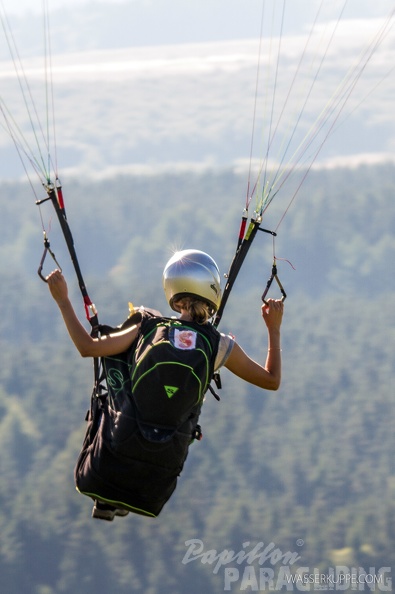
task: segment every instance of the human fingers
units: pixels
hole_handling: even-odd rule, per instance
[[[68,290],[66,282],[60,270],[56,270],[47,276],[47,280],[48,286],[52,296],[58,303],[66,298],[68,294]]]
[[[49,283],[52,283],[58,280],[63,276],[60,270],[58,269],[57,269],[53,271],[46,277],[46,281]]]
[[[262,306],[261,310],[262,312],[262,316],[266,323],[275,322],[278,318],[280,322],[283,315],[284,305],[281,299],[276,300],[274,299],[268,299]]]
[[[275,299],[277,300],[273,300],[272,304],[274,309],[275,309],[278,311],[283,311],[284,307],[284,301],[281,299]]]
[[[262,309],[265,309],[269,311],[271,309],[282,310],[284,306],[283,300],[281,299],[276,299],[270,298],[266,300],[265,301],[262,306]]]

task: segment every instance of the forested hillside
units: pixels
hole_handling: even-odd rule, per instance
[[[225,566],[217,570],[211,556],[186,561],[189,540],[200,539],[205,551],[250,550],[260,542],[299,556],[290,571],[302,566],[327,572],[329,567],[395,568],[394,351],[395,167],[384,166],[312,171],[280,226],[275,244],[279,275],[288,294],[283,325],[283,385],[278,393],[264,393],[223,371],[221,403],[208,396],[202,415],[204,439],[192,448],[176,493],[156,521],[131,515],[110,524],[90,519],[91,503],[74,490],[73,467],[82,442],[92,380],[91,362],[76,355],[45,285],[36,274],[43,248],[40,219],[28,184],[3,184],[0,188],[1,307],[0,430],[0,591],[9,594],[186,594],[217,593],[225,590]],[[227,169],[193,173],[122,177],[99,181],[63,180],[68,216],[91,298],[96,302],[102,323],[117,324],[127,316],[128,302],[143,303],[169,314],[161,286],[162,267],[175,248],[195,247],[210,252],[225,273],[233,256],[245,192],[245,175]],[[220,328],[232,332],[250,354],[261,360],[265,357],[266,335],[260,316],[260,297],[271,269],[273,254],[271,238],[262,233],[257,237],[238,280]],[[50,243],[67,276],[76,310],[84,317],[83,307],[62,238],[57,234],[57,223],[49,205],[41,210],[45,225],[51,228]],[[275,228],[290,198],[279,196],[268,211],[264,227]],[[241,574],[227,589],[235,592],[260,588],[241,580],[247,563],[227,563]],[[277,570],[284,558],[268,559],[262,566]],[[261,568],[258,557],[250,567]],[[47,272],[55,266],[48,261]]]

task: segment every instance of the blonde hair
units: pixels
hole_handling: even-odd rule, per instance
[[[184,296],[174,302],[174,306],[178,309],[182,309],[186,310],[193,321],[200,324],[204,324],[211,318],[213,314],[212,307],[206,302],[198,299],[191,296]]]

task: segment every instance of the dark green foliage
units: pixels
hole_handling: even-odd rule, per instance
[[[301,557],[297,564],[325,570],[330,566],[395,567],[395,465],[393,376],[395,371],[393,310],[395,241],[395,168],[381,167],[312,172],[280,229],[275,254],[291,261],[296,270],[279,260],[279,273],[288,293],[283,329],[284,380],[279,393],[266,393],[245,384],[224,370],[221,403],[208,397],[202,412],[203,441],[193,446],[177,490],[158,520],[130,516],[110,524],[90,520],[90,500],[75,493],[72,472],[84,433],[84,417],[89,401],[92,379],[91,361],[81,360],[70,343],[56,307],[35,272],[41,255],[41,226],[32,224],[34,206],[27,185],[1,185],[1,268],[0,469],[0,589],[8,594],[49,594],[212,593],[224,590],[224,567],[214,574],[214,564],[183,561],[189,539],[201,539],[206,549],[242,551],[244,542],[274,544],[282,551],[296,551]],[[210,252],[225,272],[233,254],[243,202],[244,178],[226,170],[195,174],[130,177],[90,184],[64,180],[69,219],[88,288],[103,323],[117,324],[128,315],[127,302],[143,303],[169,314],[161,286],[161,271],[173,248],[193,247]],[[260,233],[246,261],[227,308],[220,330],[233,332],[243,348],[262,361],[266,348],[265,330],[260,317],[260,297],[271,268],[271,239]],[[65,247],[54,233],[52,245],[65,271],[77,312],[84,313]],[[268,212],[265,226],[275,227],[288,200],[280,195]],[[53,214],[45,211],[45,222]],[[240,580],[232,591],[240,591]]]

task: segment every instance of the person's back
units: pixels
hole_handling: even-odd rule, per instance
[[[137,339],[127,351],[118,355],[102,358],[108,389],[106,397],[92,413],[85,443],[75,469],[76,486],[80,492],[100,501],[94,507],[94,517],[109,517],[108,505],[142,514],[156,517],[174,490],[188,454],[189,447],[194,439],[200,439],[201,431],[198,422],[205,392],[214,372],[220,338],[219,332],[210,324],[155,316],[143,311]]]
[[[224,366],[246,381],[268,390],[278,390],[281,379],[280,329],[283,311],[283,302],[269,299],[262,307],[262,316],[267,326],[269,343],[265,366],[261,365],[250,358],[231,337],[218,332],[210,322],[220,304],[221,298],[219,270],[213,259],[200,250],[184,250],[175,254],[166,265],[163,275],[163,287],[170,307],[180,314],[178,318],[147,318],[113,333],[93,339],[80,323],[68,298],[66,281],[58,270],[47,277],[50,290],[60,309],[71,338],[82,356],[101,357],[107,372],[108,396],[94,394],[84,446],[77,463],[75,475],[77,488],[83,493],[96,500],[93,516],[104,519],[111,519],[127,510],[156,517],[173,492],[187,455],[191,439],[198,437],[197,422],[204,395],[214,371]],[[195,373],[195,388],[183,391],[186,376],[176,372],[169,380],[165,374],[166,368],[179,365],[191,378]],[[177,408],[177,396],[189,397],[191,390],[192,397],[183,408]],[[189,364],[182,361],[181,354],[189,357]],[[178,402],[185,405],[182,397]]]

